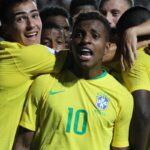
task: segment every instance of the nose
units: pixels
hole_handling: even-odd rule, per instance
[[[91,36],[88,34],[84,35],[84,36],[82,40],[83,43],[90,43],[91,41]]]
[[[56,49],[57,49],[57,45],[55,41],[53,40],[51,40],[50,47]]]
[[[32,29],[35,25],[34,20],[29,16],[28,15],[27,22],[27,29]]]
[[[111,14],[109,13],[106,14],[106,19],[107,19],[110,25],[110,27],[113,23],[113,19]]]

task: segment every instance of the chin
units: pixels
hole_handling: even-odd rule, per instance
[[[79,64],[80,68],[82,68],[84,70],[89,70],[92,66],[89,64],[85,63],[81,63]]]

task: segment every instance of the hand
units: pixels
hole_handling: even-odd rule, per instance
[[[124,70],[127,68],[125,67],[131,68],[136,58],[137,54],[137,35],[134,29],[135,28],[130,28],[126,30],[124,34],[120,44],[121,46],[119,48],[121,52],[121,58],[122,70]]]

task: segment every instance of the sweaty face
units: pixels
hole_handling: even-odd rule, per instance
[[[100,11],[107,19],[110,24],[111,28],[115,28],[118,21],[122,14],[128,9],[129,9],[129,7],[128,3],[124,0],[107,0],[107,1],[103,3],[103,5],[100,9]]]
[[[50,29],[43,29],[42,34],[41,42],[42,44],[47,46],[51,48],[54,48],[56,50],[61,50],[65,49],[65,41],[63,31],[59,29],[52,28]]]
[[[21,3],[16,4],[10,11],[11,20],[8,25],[7,23],[8,35],[9,37],[12,41],[17,42],[24,45],[29,45],[33,44],[40,43],[41,32],[42,26],[41,20],[39,16],[39,11],[38,13],[37,7],[34,1],[28,0],[28,1]]]
[[[72,35],[72,39],[71,43],[73,56],[76,63],[80,68],[90,70],[90,69],[95,70],[100,70],[101,66],[101,61],[104,54],[104,50],[107,48],[106,33],[104,25],[98,20],[84,20],[86,21],[81,21],[74,27]]]

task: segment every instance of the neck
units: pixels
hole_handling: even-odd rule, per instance
[[[79,68],[78,66],[74,66],[71,70],[76,76],[80,78],[89,79],[96,78],[96,77],[101,75],[103,72],[102,68],[101,67],[100,65],[97,69],[97,66],[96,68],[88,69]]]

